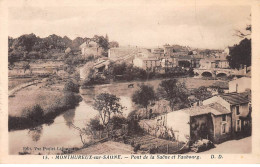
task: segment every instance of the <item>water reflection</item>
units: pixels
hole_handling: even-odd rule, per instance
[[[32,139],[35,143],[36,142],[39,141],[42,133],[43,127],[41,124],[40,126],[38,126],[34,128],[29,129],[28,134]]]
[[[73,109],[66,111],[63,115],[64,121],[65,119],[66,124],[70,129],[73,123],[74,123],[75,113],[75,109]]]

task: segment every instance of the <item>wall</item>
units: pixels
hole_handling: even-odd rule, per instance
[[[103,50],[101,47],[97,48],[98,47],[84,47],[86,48],[82,48],[82,55],[91,55],[91,54],[95,56],[100,56],[102,54]]]
[[[211,61],[205,59],[201,59],[200,62],[200,68],[203,69],[211,69]]]
[[[251,89],[251,78],[246,77],[242,77],[242,78],[237,79],[229,82],[229,92],[236,92],[240,93],[245,91],[247,89]],[[237,86],[237,90],[236,88]]]
[[[140,58],[134,58],[133,62],[134,66],[144,69],[145,69],[145,66],[143,60]]]
[[[218,64],[218,68],[225,68],[223,69],[228,68],[229,68],[229,64],[228,61],[220,61]]]
[[[226,125],[227,126],[226,129],[226,133],[224,134],[222,134],[222,126],[221,126],[223,122],[222,119],[222,115],[217,116],[213,116],[214,128],[214,143],[220,143],[230,139],[231,138],[232,130],[232,123],[231,114],[226,114],[227,118]]]
[[[190,120],[190,137],[191,143],[193,143],[198,140],[203,139],[208,139],[212,141],[213,139],[214,134],[213,125],[212,118],[211,120],[210,114],[206,114],[202,115],[192,116]]]
[[[239,117],[243,115],[244,116],[248,115],[249,113],[249,108],[248,103],[245,104],[240,104],[239,107],[240,115],[236,115],[236,105],[232,105],[231,109],[232,113],[232,133],[234,136],[235,137],[236,137],[244,133],[243,131],[236,131],[236,120],[240,119],[241,121],[241,130],[243,125],[243,119],[242,121]]]
[[[167,127],[172,129],[177,140],[178,139],[179,141],[186,142],[188,141],[187,137],[190,136],[190,126],[189,124],[190,118],[189,114],[186,113],[182,111],[174,111],[172,112],[167,114],[167,119],[166,117],[167,122],[165,123]]]

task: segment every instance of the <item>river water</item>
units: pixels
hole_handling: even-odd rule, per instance
[[[90,97],[84,97],[87,95],[83,95],[83,100],[79,104],[75,109],[71,109],[67,111],[55,118],[53,123],[49,125],[43,124],[37,127],[32,129],[18,130],[9,132],[9,154],[16,154],[26,151],[32,154],[52,154],[61,153],[60,148],[65,148],[80,147],[83,145],[79,135],[79,131],[71,126],[71,123],[80,128],[84,128],[90,119],[98,115],[98,111],[94,110],[92,106],[90,101],[86,101]],[[126,117],[131,110],[132,106],[130,97],[120,96],[120,102],[125,108],[123,111],[123,115]],[[83,136],[84,139],[87,140],[89,136]],[[41,149],[42,150],[36,149],[36,147]]]

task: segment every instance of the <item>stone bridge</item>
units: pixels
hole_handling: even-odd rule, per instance
[[[205,69],[195,68],[194,71],[195,75],[198,74],[196,75],[203,76],[220,77],[224,76],[237,75],[245,75],[246,73],[244,69],[239,70],[231,69],[223,69],[219,68]]]

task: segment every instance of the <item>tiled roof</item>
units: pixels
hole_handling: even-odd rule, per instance
[[[251,101],[251,92],[249,91],[245,91],[247,92],[239,93],[239,94],[246,98],[250,101]]]
[[[213,103],[208,105],[198,106],[194,107],[181,110],[179,111],[182,111],[190,115],[191,116],[196,116],[206,114],[212,113],[214,115],[218,115],[227,114],[231,112],[225,108],[218,103]]]
[[[231,104],[239,104],[248,103],[249,101],[249,99],[245,97],[246,96],[240,93],[224,93],[226,94],[221,94],[220,97],[222,98],[226,101]]]

